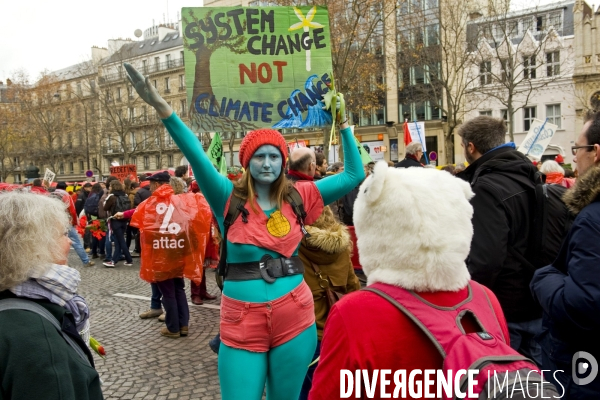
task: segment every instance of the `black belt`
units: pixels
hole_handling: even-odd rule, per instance
[[[275,282],[276,278],[304,273],[304,266],[300,258],[296,256],[289,258],[273,258],[266,254],[259,262],[235,263],[227,263],[227,269],[226,280],[240,281],[258,279],[263,279],[270,283]]]

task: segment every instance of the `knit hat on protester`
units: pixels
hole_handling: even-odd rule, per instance
[[[282,136],[278,131],[271,129],[260,129],[249,132],[243,139],[239,150],[239,158],[241,165],[246,169],[252,156],[256,151],[257,149],[264,145],[272,145],[279,149],[284,160],[287,158],[288,154],[287,144]]]

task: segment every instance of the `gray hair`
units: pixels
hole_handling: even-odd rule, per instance
[[[411,142],[406,148],[406,154],[409,155],[417,155],[415,154],[419,151],[422,151],[422,147],[421,143],[417,142]]]
[[[9,289],[27,280],[32,276],[44,274],[52,262],[64,256],[62,247],[59,243],[69,226],[69,220],[66,210],[66,205],[61,200],[40,194],[18,191],[0,193],[0,291]]]
[[[555,172],[560,172],[563,176],[565,172],[564,170],[556,161],[552,160],[546,160],[548,161],[544,161],[540,169],[540,172],[544,174],[552,173]]]
[[[169,183],[170,185],[173,189],[175,194],[180,194],[184,193],[184,190],[186,186],[184,180],[178,177],[173,177],[173,175],[170,179]]]
[[[494,148],[505,143],[505,138],[507,130],[506,124],[504,120],[487,116],[479,116],[464,123],[458,130],[458,135],[461,137],[465,148],[468,143],[472,143],[479,153],[483,155]]]

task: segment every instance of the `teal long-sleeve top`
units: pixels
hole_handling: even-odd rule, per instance
[[[193,133],[174,112],[167,118],[162,120],[165,126],[191,165],[198,184],[201,190],[215,215],[221,231],[224,232],[224,220],[225,206],[233,190],[233,184],[229,179],[218,173],[205,153],[200,142]],[[364,178],[364,170],[350,128],[341,129],[342,142],[345,158],[345,170],[341,173],[315,182],[323,200],[324,204],[329,204],[346,194],[360,183]],[[300,284],[303,278],[301,274],[279,278],[271,285],[262,279],[245,281],[225,281],[223,293],[227,296],[239,300],[253,302],[261,302],[273,300],[284,295]],[[257,261],[264,255],[268,254],[275,258],[281,258],[280,254],[248,244],[232,243],[228,241],[227,246],[228,251],[227,258],[228,263],[237,263]],[[263,210],[268,218],[276,209]]]

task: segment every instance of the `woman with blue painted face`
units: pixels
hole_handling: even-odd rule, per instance
[[[219,370],[222,398],[226,400],[239,399],[260,400],[266,386],[268,400],[297,399],[317,342],[312,293],[303,280],[303,264],[297,255],[305,224],[309,225],[319,217],[325,204],[329,204],[354,188],[364,177],[363,167],[350,129],[342,115],[341,135],[345,157],[345,172],[316,182],[307,181],[297,182],[294,189],[283,173],[284,164],[288,154],[287,145],[282,135],[273,129],[261,129],[249,132],[242,141],[239,152],[239,158],[245,172],[239,182],[234,184],[215,170],[196,137],[146,79],[129,64],[125,64],[131,81],[141,98],[156,109],[165,126],[190,163],[200,187],[217,218],[221,231],[225,232],[224,222],[233,201],[242,214],[229,225],[223,245],[227,246],[227,265],[222,297],[220,326],[222,343],[219,352]],[[304,218],[298,217],[290,204],[292,191],[301,197],[305,214]]]

